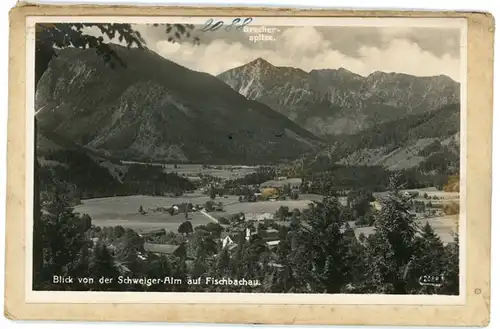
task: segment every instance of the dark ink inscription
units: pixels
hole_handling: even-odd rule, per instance
[[[226,26],[225,29],[227,31],[229,31],[233,26],[241,21],[241,19],[239,18],[235,18],[230,25]]]
[[[237,30],[241,30],[242,29],[253,21],[253,18],[248,17],[243,20],[243,22],[241,18],[237,18],[233,19],[231,23],[225,27],[225,31],[230,31],[233,27]],[[200,30],[204,32],[216,31],[220,29],[221,27],[225,25],[224,21],[220,20],[221,21],[216,21],[212,18],[211,18],[206,21],[204,25]]]

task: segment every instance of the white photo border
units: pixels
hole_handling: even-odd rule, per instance
[[[228,20],[228,17],[176,16],[26,16],[26,119],[26,187],[25,204],[26,208],[25,255],[25,293],[26,303],[135,303],[176,304],[180,303],[213,304],[251,304],[280,305],[287,304],[330,305],[334,304],[351,305],[466,305],[466,252],[467,248],[466,233],[466,183],[467,137],[467,18],[428,18],[352,17],[302,17],[298,16],[282,17],[255,17],[253,23],[270,26],[276,25],[283,26],[313,26],[416,27],[455,28],[460,29],[460,180],[459,250],[460,295],[456,296],[436,295],[396,295],[374,294],[285,294],[263,293],[214,293],[208,292],[192,293],[170,292],[84,292],[62,291],[36,291],[32,289],[33,196],[34,144],[34,101],[35,23],[79,23],[84,22],[146,24],[171,22],[180,23],[203,24],[209,18]]]

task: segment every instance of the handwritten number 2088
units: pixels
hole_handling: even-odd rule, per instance
[[[229,31],[235,25],[237,30],[241,29],[245,26],[251,23],[253,19],[249,17],[250,18],[245,18],[242,23],[240,18],[235,18],[231,23],[231,24],[226,26],[224,30]],[[210,18],[205,24],[201,31],[205,32],[210,31],[215,31],[219,29],[224,25],[224,21],[218,21],[214,23],[214,19]],[[237,24],[241,22],[240,26]]]

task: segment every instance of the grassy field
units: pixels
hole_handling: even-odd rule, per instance
[[[244,202],[231,204],[225,207],[225,213],[231,214],[235,214],[240,212],[247,213],[273,213],[277,210],[282,206],[287,207],[291,210],[296,208],[300,210],[308,207],[310,200],[286,200],[282,201],[270,201],[248,202]]]
[[[437,217],[422,220],[417,220],[417,223],[421,226],[425,225],[427,220],[431,226],[439,236],[444,243],[446,244],[453,241],[453,237],[452,233],[456,231],[456,215]],[[362,232],[366,237],[374,232],[374,226],[367,227],[355,228],[354,222],[349,223],[354,229],[356,235],[359,236]]]
[[[146,232],[155,229],[165,229],[167,232],[172,231],[176,232],[180,224],[185,221],[184,215],[182,214],[171,216],[167,214],[160,214],[157,213],[153,214],[148,214],[144,216],[137,214],[127,214],[113,219],[105,218],[93,218],[92,223],[93,225],[101,227],[112,226],[120,226],[132,229],[138,232]],[[194,227],[201,225],[206,225],[212,221],[199,212],[189,214],[189,219]]]
[[[153,165],[162,166],[167,173],[172,172],[189,177],[190,176],[197,176],[201,174],[208,175],[224,179],[234,179],[241,178],[248,174],[255,173],[259,166],[231,166],[233,165],[215,166],[204,167],[200,164],[170,164],[150,163]],[[143,164],[147,163],[131,162],[122,162],[125,164],[130,164],[134,163]]]
[[[309,200],[310,202],[314,201],[319,202],[323,201],[324,197],[324,196],[317,194],[300,194],[298,200]]]
[[[302,179],[300,178],[287,178],[289,179],[277,180],[270,180],[265,182],[261,184],[261,187],[284,187],[284,186],[289,184],[292,186],[298,186],[302,183]]]
[[[193,193],[177,197],[131,196],[100,198],[85,200],[74,208],[76,212],[85,213],[91,216],[93,225],[102,227],[109,226],[121,226],[139,231],[163,228],[168,231],[177,231],[178,226],[185,220],[184,213],[172,216],[166,213],[152,211],[159,207],[167,208],[177,204],[188,202],[194,205],[204,205],[210,198],[199,193]],[[237,196],[231,195],[222,198],[218,197],[213,201],[224,203],[224,212],[210,213],[216,218],[225,217],[242,212],[251,217],[256,214],[262,214],[266,213],[273,214],[282,206],[287,207],[291,210],[296,208],[300,210],[307,208],[312,201],[321,201],[323,197],[319,195],[309,194],[301,196],[299,200],[247,202],[239,202]],[[445,243],[451,242],[454,238],[450,233],[456,229],[455,222],[456,216],[444,216],[427,219]],[[187,214],[194,227],[212,222],[212,220],[200,212],[195,212]],[[457,194],[436,191],[436,195],[442,197],[447,196],[446,201],[456,200]],[[363,233],[367,235],[373,233],[374,227],[355,228],[356,235]],[[141,205],[147,213],[143,215],[139,214],[138,210]],[[418,220],[422,226],[426,220]],[[354,223],[350,223],[354,229]]]
[[[421,225],[425,225],[425,222],[428,221],[444,243],[448,243],[453,241],[453,237],[452,232],[456,232],[456,225],[457,215],[451,215],[447,216],[440,216],[431,218],[416,220]],[[403,192],[408,191],[415,191],[420,194],[413,200],[422,201],[426,203],[430,201],[433,204],[445,204],[453,202],[459,203],[460,197],[458,192],[448,192],[440,191],[435,188],[425,188],[421,189],[403,190]],[[356,234],[364,233],[366,235],[373,233],[374,227],[363,227],[361,228],[355,228]],[[388,192],[380,192],[376,193],[373,193],[376,198],[382,198],[387,196]],[[428,199],[424,198],[424,194],[428,194]],[[355,223],[351,223],[353,228]],[[439,199],[432,199],[436,197]]]
[[[200,174],[207,175],[224,179],[236,179],[241,178],[248,174],[254,173],[258,167],[242,167],[234,166],[214,167],[204,168],[200,165],[177,165],[177,169],[172,165],[165,165],[164,168],[166,172],[174,172],[180,175],[192,176],[196,176]]]
[[[115,226],[119,225],[136,230],[165,228],[167,231],[171,230],[176,231],[179,224],[185,220],[184,214],[180,214],[172,216],[168,214],[159,212],[152,212],[158,207],[163,207],[167,208],[184,202],[191,202],[193,205],[202,204],[211,199],[206,196],[194,193],[178,197],[129,196],[119,197],[100,198],[83,200],[81,205],[75,206],[75,211],[81,213],[85,213],[91,216],[93,225],[104,227],[105,226]],[[211,222],[211,220],[199,212],[188,214],[189,219],[192,221],[193,227]],[[220,198],[218,196],[214,201],[229,205],[239,200],[236,196],[228,196]],[[139,214],[138,210],[141,205],[147,213],[146,215]]]
[[[120,225],[126,228],[131,228],[135,230],[156,229],[163,228],[169,231],[171,230],[176,231],[179,224],[185,220],[184,214],[180,214],[172,216],[166,213],[156,212],[152,211],[159,207],[163,207],[167,208],[180,203],[187,202],[197,205],[202,205],[209,201],[210,197],[197,193],[183,195],[180,197],[131,196],[100,198],[85,200],[79,205],[75,206],[75,211],[81,213],[85,213],[91,216],[93,225],[104,227],[105,226],[115,226]],[[214,201],[224,203],[224,212],[210,213],[216,217],[225,217],[242,212],[249,214],[274,213],[281,206],[285,206],[292,210],[295,208],[302,209],[307,208],[312,199],[277,201],[273,202],[269,201],[255,202],[250,203],[246,202],[239,202],[237,196],[230,195],[223,197],[217,197]],[[188,218],[192,221],[193,227],[206,224],[213,221],[200,212],[188,213]],[[138,210],[141,205],[147,213],[144,215],[139,214]]]
[[[415,191],[420,194],[414,200],[425,201],[423,200],[432,201],[437,201],[439,200],[425,199],[422,195],[427,194],[431,198],[436,197],[443,201],[459,201],[459,192],[446,192],[438,190],[435,188],[423,188],[421,189],[402,190],[402,192],[408,191],[409,192]],[[387,196],[388,192],[377,192],[372,194],[376,197],[383,197]]]

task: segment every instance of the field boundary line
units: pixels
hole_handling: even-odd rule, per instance
[[[218,224],[219,224],[219,221],[214,217],[203,210],[201,210],[200,213],[201,213],[205,216]]]

